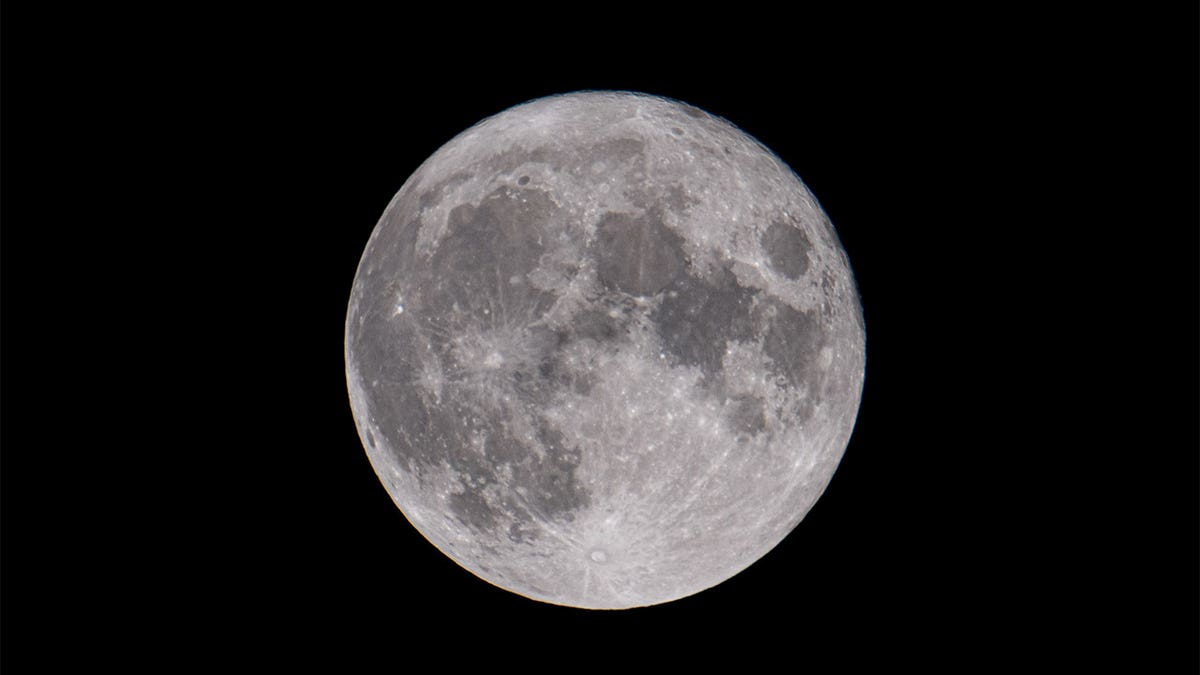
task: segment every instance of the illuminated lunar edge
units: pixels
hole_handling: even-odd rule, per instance
[[[633,93],[585,92],[535,100],[485,120],[444,145],[413,174],[386,209],[361,258],[348,308],[345,353],[350,400],[364,446],[382,483],[412,524],[440,550],[485,581],[536,600],[587,608],[627,608],[671,601],[717,585],[765,555],[797,525],[826,487],[844,452],[856,418],[864,374],[865,327],[851,270],[835,231],[807,188],[775,155],[733,125],[680,102]]]

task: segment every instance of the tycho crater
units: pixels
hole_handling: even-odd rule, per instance
[[[824,490],[844,452],[856,418],[863,381],[865,335],[858,296],[846,255],[829,220],[799,178],[770,151],[728,122],[676,101],[627,92],[585,92],[534,100],[485,120],[448,142],[416,170],[392,200],[368,241],[355,278],[346,320],[345,357],[351,406],[368,455],[385,488],[413,525],[442,552],[484,580],[535,600],[587,608],[627,608],[671,601],[712,587],[752,564],[791,532]]]

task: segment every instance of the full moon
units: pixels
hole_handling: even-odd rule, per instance
[[[377,475],[405,516],[433,545],[476,576],[538,602],[612,610],[669,602],[715,586],[759,560],[793,530],[826,488],[845,450],[858,412],[865,367],[865,333],[857,291],[846,254],[831,223],[802,181],[773,153],[731,123],[678,101],[629,92],[582,92],[533,100],[490,117],[449,141],[415,171],[387,207],[367,244],[354,280],[345,327],[345,358],[350,401],[360,436]]]

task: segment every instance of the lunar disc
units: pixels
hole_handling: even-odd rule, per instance
[[[628,92],[582,92],[529,101],[483,121],[448,142],[418,168],[392,200],[369,239],[354,281],[346,319],[345,356],[351,406],[366,452],[381,481],[410,522],[438,549],[483,580],[535,600],[587,608],[628,608],[672,601],[720,584],[766,554],[797,525],[824,490],[843,455],[857,415],[864,375],[865,333],[853,274],[833,226],[803,182],[766,147],[724,120],[677,101]]]

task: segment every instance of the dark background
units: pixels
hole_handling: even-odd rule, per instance
[[[243,665],[375,664],[403,668],[423,649],[448,666],[478,661],[517,667],[630,666],[645,652],[667,663],[725,658],[850,667],[911,664],[938,671],[1021,665],[1135,664],[1152,669],[1197,667],[1197,86],[1196,16],[992,14],[735,15],[722,19],[573,19],[543,16],[535,26],[509,25],[529,8],[511,6],[488,16],[423,18],[286,12],[72,14],[69,19],[4,8],[2,69],[2,486],[3,657],[7,664],[89,661],[147,667],[174,662]],[[867,324],[867,379],[854,436],[830,487],[794,533],[758,563],[716,588],[670,604],[624,612],[590,612],[535,603],[483,583],[436,551],[405,521],[373,474],[355,430],[343,379],[342,324],[357,261],[379,215],[410,173],[443,143],[482,118],[535,97],[582,89],[629,89],[677,98],[731,120],[777,153],[803,178],[834,222],[858,279]]]

